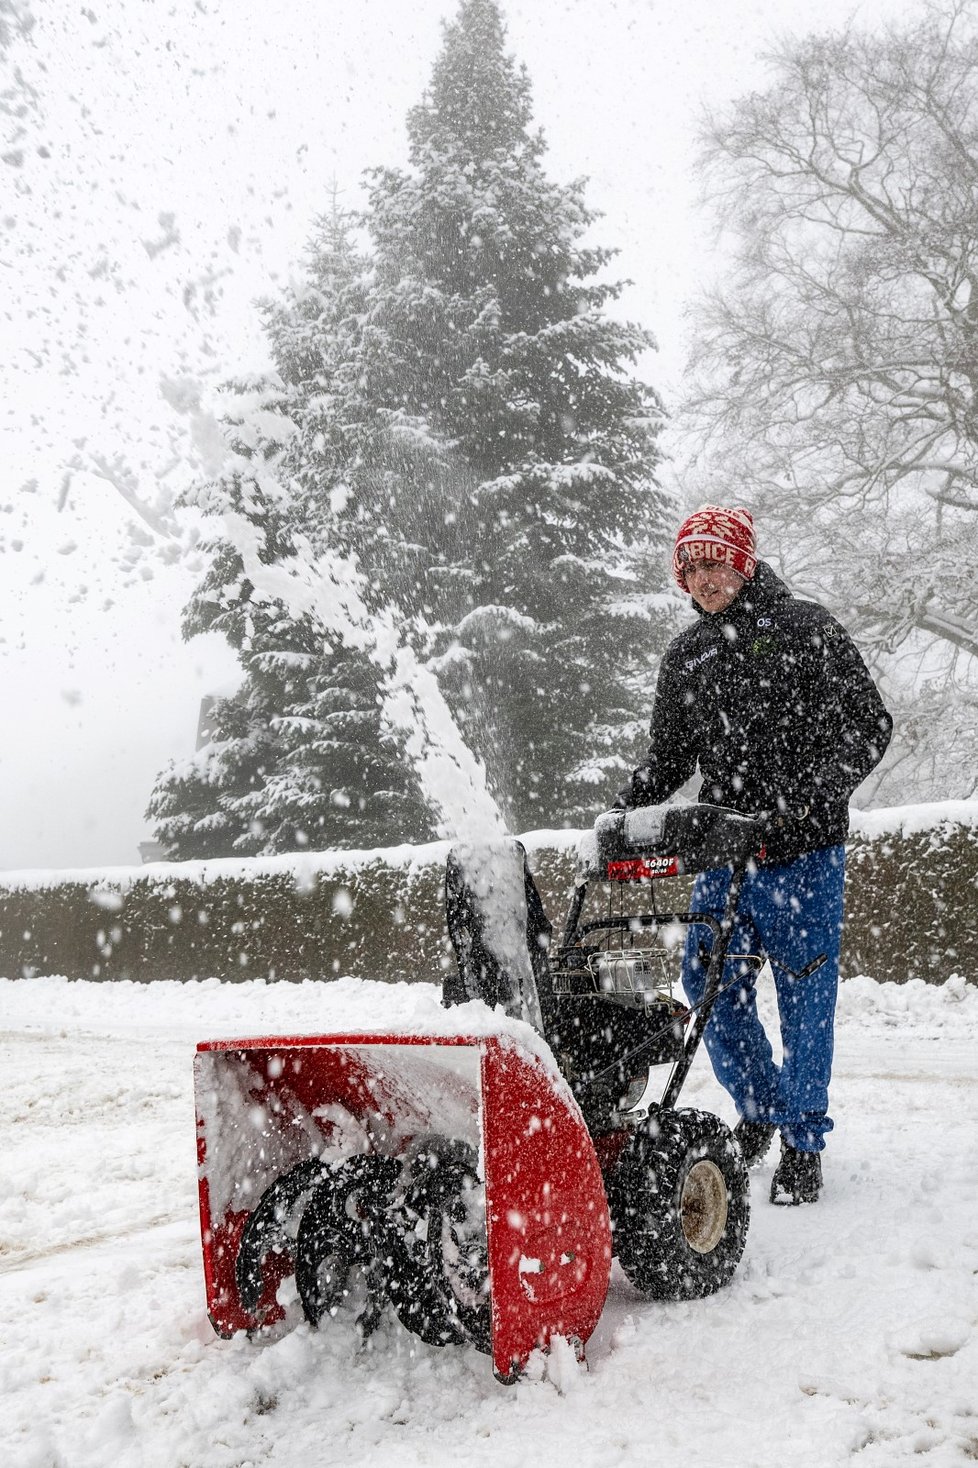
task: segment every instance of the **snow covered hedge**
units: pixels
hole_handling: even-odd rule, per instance
[[[941,982],[954,972],[978,984],[978,923],[974,920],[978,897],[978,802],[948,802],[852,814],[852,833],[848,846],[846,913],[842,966],[844,975],[865,974],[879,980],[923,979]]]
[[[444,930],[442,886],[446,843],[369,852],[322,853],[58,873],[30,872],[0,876],[0,974],[11,977],[53,973],[75,978],[138,979],[275,977],[293,980],[351,974],[380,980],[438,980],[450,958]],[[972,916],[978,896],[978,803],[952,802],[861,814],[853,811],[843,972],[899,981],[913,977],[942,982],[954,971],[978,983],[978,926]],[[561,922],[580,832],[534,832],[524,838],[548,912],[557,926]]]

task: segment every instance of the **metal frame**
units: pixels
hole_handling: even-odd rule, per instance
[[[689,911],[613,916],[580,924],[580,917],[588,890],[595,878],[579,883],[574,889],[564,930],[563,949],[572,948],[589,933],[601,930],[634,932],[643,928],[659,929],[672,923],[706,926],[713,937],[703,996],[698,1005],[687,1008],[687,1019],[693,1016],[693,1022],[684,1037],[681,1053],[673,1065],[659,1104],[660,1109],[674,1109],[700,1043],[717,998],[723,988],[722,977],[734,924],[747,863],[734,866],[723,915],[720,921],[711,913]],[[672,1026],[671,1022],[613,1064],[582,1083],[582,1089],[588,1089],[606,1078],[625,1063],[640,1065],[644,1054],[651,1054],[660,1038]],[[747,963],[762,963],[759,955],[734,955]],[[560,1004],[560,994],[554,991],[554,1001]]]

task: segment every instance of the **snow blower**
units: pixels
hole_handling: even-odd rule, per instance
[[[201,1228],[208,1313],[218,1335],[271,1331],[299,1312],[316,1327],[341,1314],[369,1336],[386,1310],[431,1345],[471,1344],[492,1356],[494,1372],[504,1382],[517,1379],[533,1351],[561,1335],[582,1352],[603,1308],[614,1254],[631,1281],[650,1299],[696,1299],[729,1281],[744,1250],[749,1212],[748,1175],[736,1140],[718,1117],[676,1105],[729,962],[737,974],[761,959],[727,952],[743,870],[762,844],[757,821],[720,808],[692,805],[607,813],[584,846],[561,941],[557,946],[520,843],[451,850],[446,873],[446,914],[458,968],[443,984],[444,1034],[361,1033],[223,1040],[199,1044],[195,1067]],[[725,915],[656,910],[656,880],[728,864],[735,869]],[[705,997],[693,1013],[673,991],[680,946],[687,925],[701,924],[708,963]],[[643,1108],[655,1066],[669,1067],[662,1098]]]

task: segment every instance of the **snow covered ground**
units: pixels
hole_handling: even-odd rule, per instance
[[[0,981],[4,1098],[0,1176],[0,1462],[7,1468],[244,1468],[248,1465],[536,1465],[759,1468],[967,1464],[978,1460],[978,989],[953,976],[941,987],[846,982],[840,1000],[833,1110],[838,1124],[825,1157],[826,1190],[817,1208],[775,1209],[766,1202],[772,1159],[753,1174],[753,1216],[745,1258],[731,1286],[703,1303],[663,1305],[644,1302],[617,1271],[586,1370],[558,1351],[515,1388],[496,1383],[487,1358],[467,1348],[428,1348],[391,1321],[361,1350],[350,1325],[334,1324],[317,1335],[304,1326],[272,1344],[215,1339],[205,1316],[196,1207],[192,1054],[196,1040],[231,1034],[336,1029],[409,1016],[432,1000],[431,990],[344,980],[331,985],[217,984],[103,985],[48,978]],[[732,1117],[701,1053],[683,1099]]]

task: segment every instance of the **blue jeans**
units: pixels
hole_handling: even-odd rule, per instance
[[[803,1151],[820,1151],[833,1124],[827,1113],[842,924],[845,849],[842,844],[806,854],[784,865],[752,868],[745,874],[728,952],[769,957],[775,979],[783,1055],[780,1067],[756,1010],[756,970],[740,964],[741,982],[732,984],[716,1000],[704,1037],[716,1077],[730,1094],[741,1117],[777,1125],[789,1145]],[[703,925],[689,926],[681,975],[689,1003],[698,1004],[704,992],[711,935]],[[695,881],[689,910],[722,916],[732,873],[728,867],[702,872]],[[794,977],[823,952],[827,960],[809,976]],[[738,976],[735,958],[724,965],[723,985]]]

